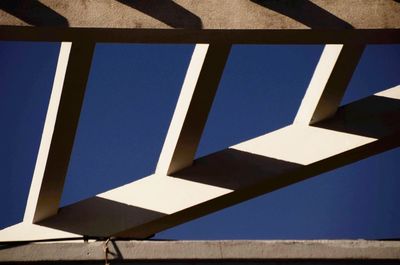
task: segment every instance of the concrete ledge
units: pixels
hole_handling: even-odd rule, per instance
[[[297,241],[289,240],[277,241],[232,240],[228,241],[108,241],[109,252],[107,256],[109,260],[126,262],[141,261],[167,262],[174,261],[237,261],[267,261],[286,260],[298,261],[345,260],[354,261],[361,260],[366,261],[383,260],[400,262],[400,241],[377,241],[355,240],[311,240]],[[1,246],[0,251],[0,263],[11,262],[86,262],[105,261],[105,241],[88,243],[77,242],[73,243],[35,243],[17,246]]]
[[[68,41],[76,41],[89,40],[97,42],[133,42],[156,43],[207,43],[216,42],[245,43],[343,43],[351,42],[374,43],[400,43],[400,2],[393,0],[318,0],[276,1],[254,0],[163,0],[130,1],[126,0],[98,0],[94,1],[80,0],[61,1],[53,0],[27,1],[1,0],[0,5],[0,40]]]
[[[57,27],[61,28],[72,27],[95,28],[137,28],[166,29],[170,28],[181,29],[304,29],[387,29],[400,28],[400,5],[397,1],[387,0],[331,0],[293,1],[282,0],[276,1],[254,0],[162,0],[131,1],[127,0],[98,0],[94,1],[80,0],[61,1],[55,0],[27,1],[1,0],[0,5],[0,25],[48,27]]]

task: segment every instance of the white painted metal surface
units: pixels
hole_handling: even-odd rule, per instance
[[[181,91],[163,148],[156,168],[156,174],[170,174],[191,165],[195,155],[197,148],[214,96],[230,50],[231,45],[227,44],[218,45],[202,44],[196,44]]]
[[[37,222],[53,215],[57,214],[64,184],[79,118],[93,53],[95,45],[93,42],[78,42],[76,43],[62,43],[60,50],[60,54],[51,98],[46,119],[40,147],[41,152],[36,164],[34,176],[29,196],[28,203],[24,220],[28,222]]]
[[[318,122],[334,115],[341,101],[353,73],[360,59],[364,49],[364,45],[357,45],[327,44],[324,49],[302,102],[294,121],[295,124],[302,124],[306,125]]]
[[[36,209],[38,204],[38,200],[44,178],[45,170],[48,159],[50,147],[56,121],[65,76],[67,69],[69,56],[72,42],[61,43],[60,51],[50,99],[39,149],[36,164],[34,171],[28,199],[24,217],[24,223],[33,223]],[[57,203],[55,206],[51,200],[43,206],[48,208],[52,215],[56,214],[59,206]]]

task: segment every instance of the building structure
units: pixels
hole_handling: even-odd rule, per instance
[[[213,0],[200,2],[187,0],[175,1],[151,1],[141,2],[117,0],[89,1],[77,0],[60,3],[53,0],[24,2],[4,1],[0,4],[0,40],[62,41],[53,88],[38,156],[23,222],[0,231],[0,241],[38,241],[65,238],[124,238],[145,239],[157,232],[240,202],[373,155],[399,146],[400,118],[400,108],[385,103],[385,99],[400,99],[400,86],[394,87],[339,108],[339,104],[366,45],[381,43],[400,43],[400,4],[396,1],[281,1]],[[94,197],[60,208],[59,204],[79,117],[95,45],[100,42],[157,43],[197,43],[192,57],[155,173],[124,186],[99,194]],[[293,124],[270,133],[238,144],[192,162],[232,44],[264,44],[326,44],[313,76]],[[370,256],[376,259],[399,259],[391,250],[399,248],[396,242],[380,242],[377,248],[388,256]],[[16,255],[24,251],[1,250],[0,255]],[[339,255],[335,259],[349,259],[346,255]],[[309,145],[318,149],[310,152]]]

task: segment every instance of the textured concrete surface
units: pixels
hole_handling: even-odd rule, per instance
[[[376,241],[354,240],[317,240],[295,241],[231,241],[112,241],[108,242],[108,259],[114,261],[187,261],[191,260],[202,261],[225,261],[234,260],[251,261],[286,260],[311,260],[315,261],[322,260],[390,260],[400,262],[400,241]],[[11,247],[1,247],[0,252],[0,262],[47,262],[70,261],[101,261],[105,259],[105,241],[99,241],[85,244],[81,241],[73,243],[35,243]]]
[[[345,41],[378,43],[385,42],[400,42],[400,2],[392,0],[312,0],[282,0],[278,1],[252,0],[175,0],[152,0],[140,1],[118,0],[81,0],[59,1],[55,0],[25,1],[1,0],[0,5],[0,39],[19,39],[57,41],[66,41],[88,39],[99,41],[132,42],[196,42],[227,41],[241,43],[341,43]],[[361,31],[355,35],[353,31]],[[376,30],[383,31],[378,34]]]
[[[322,0],[307,1],[303,0],[290,1],[234,0],[208,0],[204,1],[188,0],[161,0],[132,1],[126,0],[73,0],[67,1],[44,0],[40,1],[1,1],[0,24],[5,25],[22,25],[45,26],[76,27],[131,28],[181,28],[204,29],[304,29],[308,28],[331,29],[347,29],[400,28],[400,5],[397,1],[385,0],[332,0],[328,1]]]

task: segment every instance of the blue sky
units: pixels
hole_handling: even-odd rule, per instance
[[[62,206],[80,200],[151,174],[154,170],[194,46],[185,45],[97,44],[62,199]],[[155,238],[188,239],[239,239],[400,238],[400,177],[394,166],[400,161],[400,150],[395,149],[240,204],[158,234]],[[323,48],[321,45],[234,45],[228,61],[196,156],[199,157],[290,124],[294,118]],[[5,227],[18,222],[22,219],[38,148],[56,65],[59,43],[0,42],[0,121],[2,125],[0,132],[0,174],[2,182],[0,186],[0,227]],[[343,104],[400,84],[400,45],[369,45],[366,50],[347,90]]]

